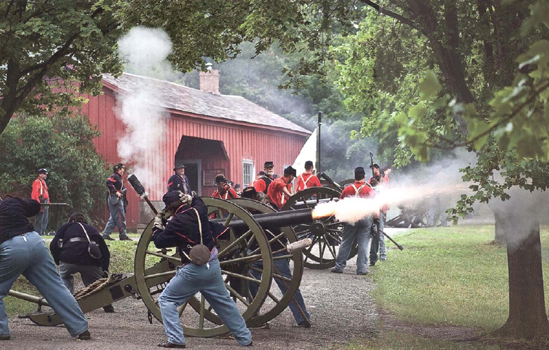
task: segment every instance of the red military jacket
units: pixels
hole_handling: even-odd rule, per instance
[[[374,197],[375,193],[370,185],[363,180],[359,180],[361,181],[356,181],[352,184],[346,187],[342,192],[339,199],[350,197],[356,197],[367,198]]]
[[[42,178],[37,178],[33,183],[32,187],[32,191],[31,198],[39,202],[40,203],[48,203],[49,201],[49,197],[48,188],[46,183],[45,180],[41,179]],[[48,201],[43,201],[46,200]]]
[[[308,188],[315,187],[320,187],[321,185],[320,181],[317,176],[310,173],[303,173],[297,177],[296,184],[296,191],[301,191]]]
[[[226,199],[224,200],[239,198],[239,197],[234,189],[230,188],[229,188],[220,194],[218,190],[216,190],[212,193],[211,197],[223,199]]]
[[[269,185],[267,195],[270,201],[278,207],[280,210],[288,199],[283,190],[285,186],[291,193],[292,189],[292,184],[290,183],[287,184],[282,177],[276,179]]]

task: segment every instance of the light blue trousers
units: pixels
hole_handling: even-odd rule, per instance
[[[219,260],[216,257],[207,264],[200,266],[190,263],[178,269],[176,274],[169,283],[165,290],[161,294],[158,301],[161,310],[164,327],[170,343],[182,345],[185,344],[185,339],[177,308],[198,292],[202,293],[206,299],[240,345],[244,346],[249,345],[252,341],[251,333],[247,327],[236,305],[231,298],[223,280],[220,267]]]
[[[124,200],[123,198],[119,199],[117,204],[111,204],[111,201],[117,196],[111,196],[108,200],[108,206],[110,213],[110,217],[103,232],[103,238],[109,237],[114,228],[118,226],[119,234],[120,238],[127,236],[126,218],[125,215]]]
[[[345,268],[347,260],[351,251],[354,240],[356,239],[358,246],[357,269],[356,273],[363,273],[367,271],[368,256],[369,250],[368,250],[371,237],[371,229],[373,221],[371,217],[368,217],[355,223],[356,225],[344,224],[344,228],[342,240],[336,260],[335,269],[341,271]]]
[[[22,274],[33,284],[44,297],[64,323],[71,336],[75,337],[88,330],[88,322],[75,299],[63,283],[48,249],[42,238],[35,232],[31,232],[11,238],[0,245],[0,336],[9,336],[8,319],[3,299],[8,293],[15,280]]]

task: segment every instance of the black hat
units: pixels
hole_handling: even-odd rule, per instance
[[[113,172],[118,172],[118,170],[123,169],[125,169],[125,165],[122,163],[116,163],[113,167]]]
[[[373,163],[375,164],[370,165],[370,168],[375,168],[379,169],[380,168],[378,164],[377,163]]]
[[[354,174],[365,174],[365,171],[363,167],[359,167],[355,168],[354,172],[356,173]]]
[[[164,195],[162,199],[166,206],[168,206],[173,203],[179,200],[180,200],[181,191],[171,191],[164,194]]]
[[[313,167],[313,162],[309,160],[310,161],[306,161],[304,166],[305,166],[306,169]]]
[[[37,173],[40,174],[48,174],[48,170],[45,168],[40,168]]]
[[[292,166],[288,166],[285,170],[284,168],[284,173],[285,177],[287,175],[293,175],[295,178],[297,175],[296,171]]]
[[[227,181],[226,177],[222,174],[218,174],[220,175],[217,175],[215,179],[215,183],[222,183],[227,182]]]
[[[253,187],[248,187],[244,188],[241,195],[244,198],[256,199],[257,192],[255,188]]]
[[[269,168],[274,167],[274,165],[273,161],[266,161],[264,164],[264,168]]]
[[[175,172],[176,170],[181,168],[185,168],[185,165],[183,164],[177,164],[174,169]]]

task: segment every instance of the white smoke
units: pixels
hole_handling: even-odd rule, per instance
[[[117,114],[126,126],[126,133],[118,142],[118,153],[123,161],[131,163],[137,176],[146,186],[151,187],[157,186],[161,180],[153,176],[155,168],[162,168],[164,160],[159,159],[157,150],[162,148],[166,127],[167,111],[162,107],[162,98],[155,87],[155,81],[150,79],[138,79],[139,84],[133,90],[119,96],[117,107]],[[173,69],[167,60],[167,56],[172,52],[172,44],[168,36],[163,30],[140,27],[136,27],[118,41],[118,52],[125,62],[125,71],[135,74],[149,76],[164,80],[175,74]]]
[[[432,186],[427,184],[412,186],[406,186],[392,185],[388,187],[380,186],[375,189],[380,193],[374,193],[371,198],[365,198],[349,197],[342,200],[321,203],[314,208],[315,215],[324,215],[320,213],[329,213],[334,215],[339,221],[352,224],[369,216],[377,215],[382,207],[386,205],[391,206],[408,205],[412,206],[423,199],[439,195],[450,195],[458,193],[462,193],[467,190],[467,186],[463,183],[460,185]]]
[[[335,214],[336,218],[340,221],[353,224],[365,217],[378,214],[381,207],[386,206],[393,209],[397,209],[401,206],[412,208],[423,206],[427,208],[434,205],[440,206],[439,210],[443,211],[455,205],[461,194],[469,194],[473,192],[468,188],[469,184],[463,182],[462,175],[459,170],[469,165],[473,166],[476,162],[476,155],[459,149],[446,158],[428,165],[421,165],[413,171],[409,171],[403,174],[399,169],[393,169],[389,176],[390,180],[389,184],[376,187],[375,196],[369,199],[359,198],[348,198],[335,202],[323,203],[316,207],[320,210]],[[366,180],[371,176],[367,174]]]

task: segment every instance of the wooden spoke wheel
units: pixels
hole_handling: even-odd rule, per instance
[[[301,282],[303,271],[303,258],[300,250],[295,251],[291,254],[280,247],[297,241],[297,236],[291,227],[287,226],[276,230],[265,230],[268,239],[273,253],[273,262],[275,263],[280,259],[287,259],[291,271],[293,267],[293,272],[291,278],[283,277],[280,271],[274,266],[273,277],[276,283],[273,283],[267,299],[263,305],[259,313],[246,323],[251,326],[258,326],[264,324],[278,316],[289,304],[293,299],[298,289]],[[240,198],[231,200],[254,214],[276,213],[277,211],[271,207],[251,199]],[[283,295],[277,284],[281,283],[285,287],[286,291]]]
[[[229,292],[245,320],[249,320],[258,313],[270,290],[273,273],[273,261],[269,243],[263,230],[248,212],[236,204],[220,199],[202,197],[209,210],[209,214],[218,213],[222,216],[225,227],[233,220],[241,220],[245,222],[248,228],[245,232],[237,233],[231,229],[218,240],[219,259],[224,281]],[[181,259],[175,252],[175,248],[157,251],[152,240],[152,233],[153,221],[151,221],[143,233],[137,246],[134,267],[137,288],[145,304],[154,317],[161,321],[161,313],[157,302],[158,298],[176,272],[176,267],[181,265]],[[212,307],[201,293],[197,293],[178,309],[185,334],[189,336],[210,337],[226,333],[228,329],[214,312]],[[252,264],[259,260],[263,265],[259,279],[250,277],[248,273]],[[252,298],[248,293],[247,283],[254,283],[257,287],[257,294]],[[248,254],[249,249],[255,241],[259,249],[253,254]],[[186,307],[189,303],[194,307]]]
[[[316,220],[311,224],[305,224],[292,226],[299,240],[308,237],[313,240],[313,244],[302,251],[305,257],[304,262],[304,266],[312,269],[327,269],[335,266],[335,262],[339,245],[340,245],[343,231],[343,225],[333,216]],[[290,197],[281,210],[292,210],[306,208],[312,209],[319,203],[339,198],[340,192],[328,187],[312,187],[299,192]],[[354,243],[349,259],[355,256],[358,250],[356,243]]]

